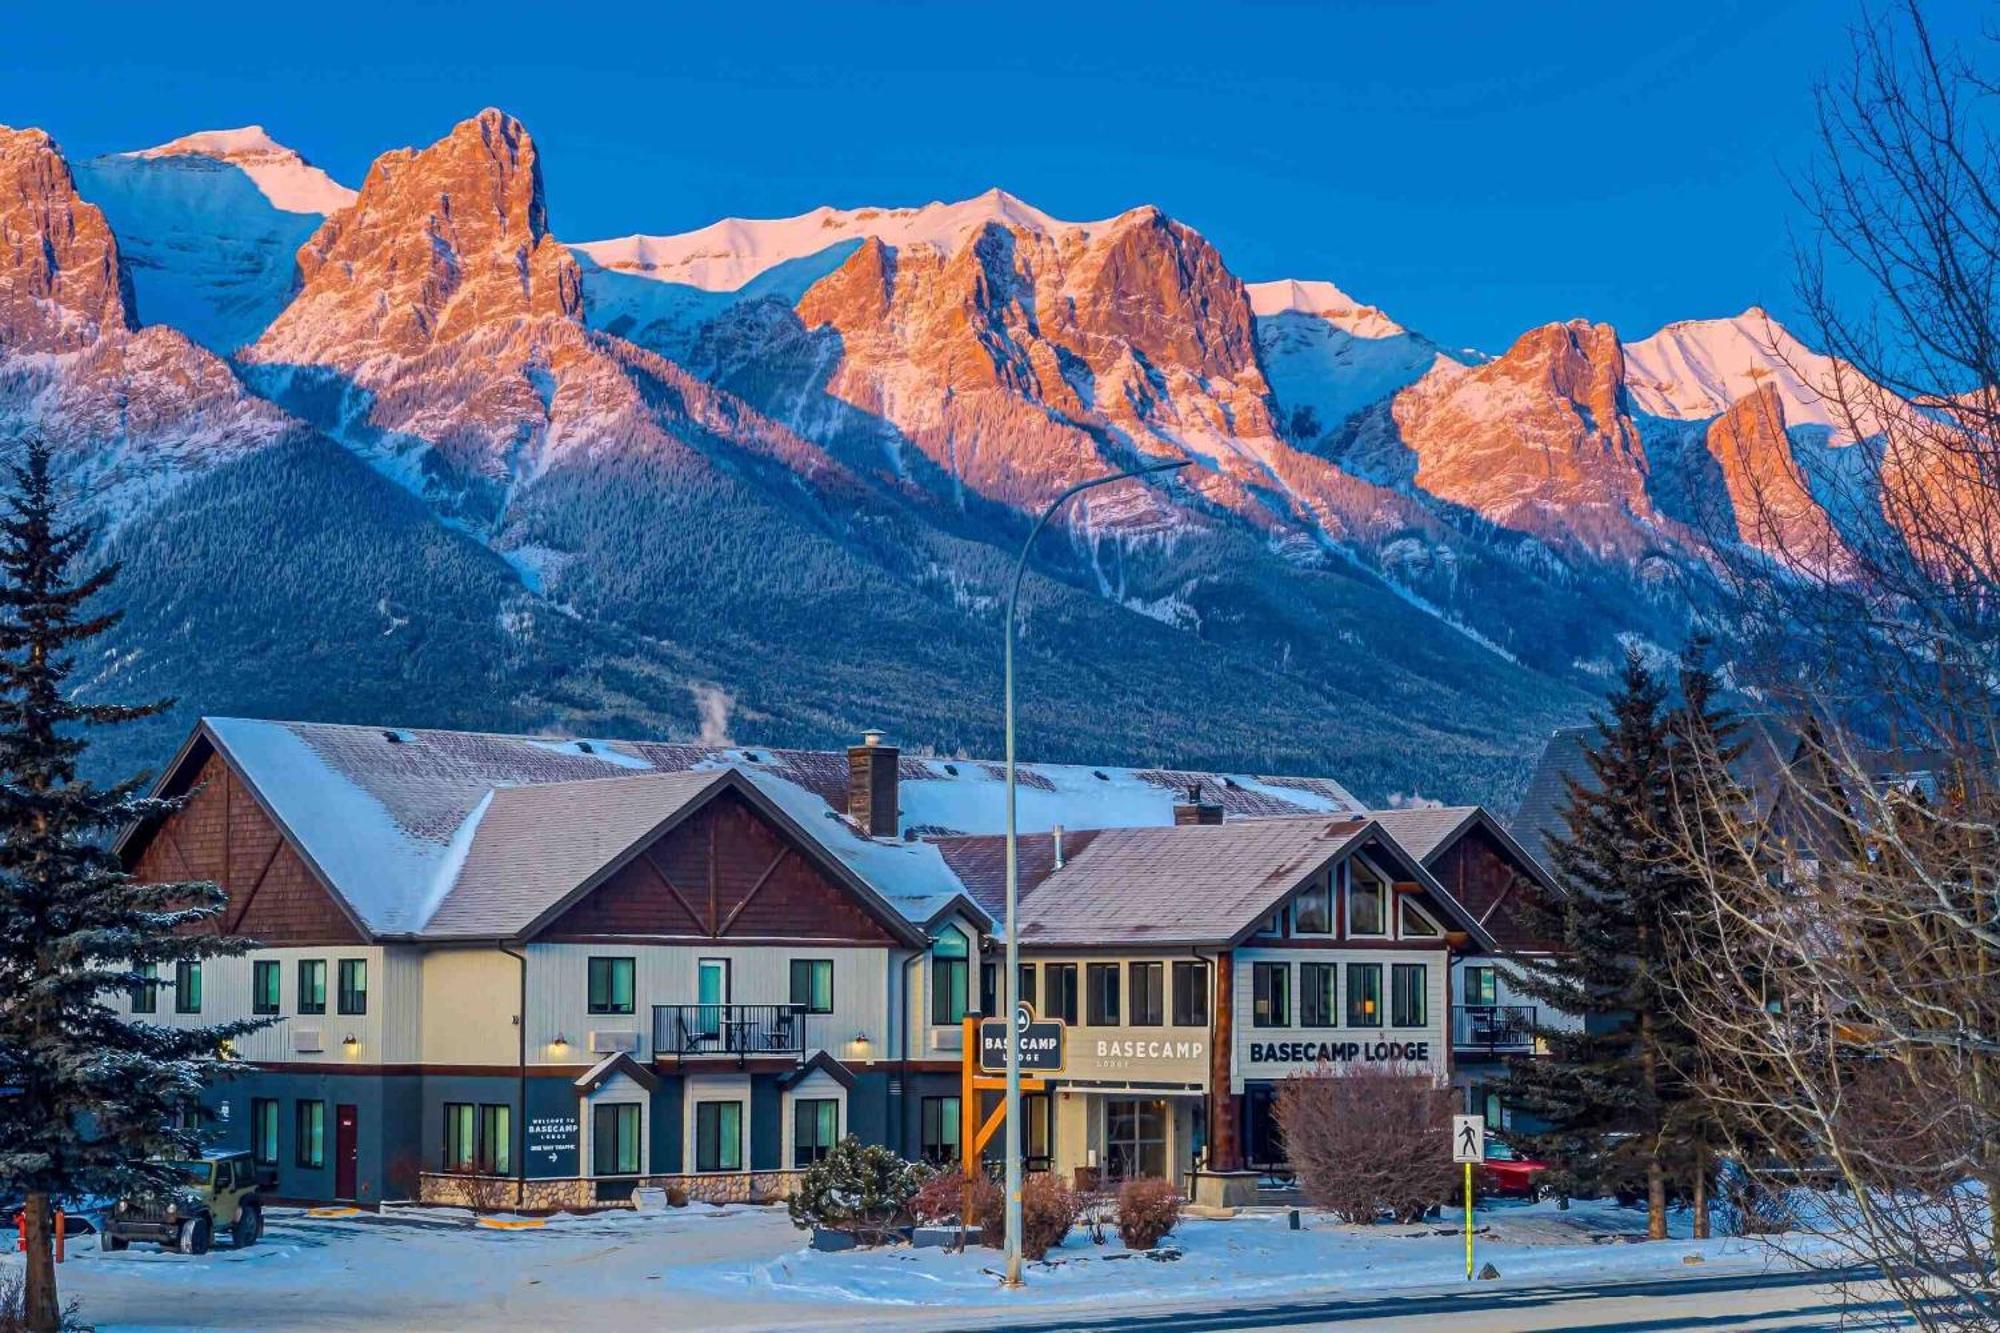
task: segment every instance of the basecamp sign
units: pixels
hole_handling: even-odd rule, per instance
[[[1289,1069],[1328,1064],[1378,1063],[1404,1065],[1429,1065],[1432,1061],[1432,1043],[1428,1040],[1376,1040],[1274,1041],[1252,1040],[1248,1048],[1250,1065],[1281,1065]]]
[[[1019,1068],[1023,1074],[1041,1075],[1061,1073],[1064,1069],[1065,1025],[1060,1020],[1037,1020],[1030,1006],[1023,1002],[1018,1008],[1012,1029],[1020,1051]],[[999,1019],[987,1019],[979,1025],[979,1057],[981,1071],[987,1073],[1004,1073],[1006,1069],[1009,1025]]]
[[[546,1177],[570,1177],[578,1174],[578,1118],[574,1115],[531,1115],[526,1122],[525,1145],[528,1174]]]

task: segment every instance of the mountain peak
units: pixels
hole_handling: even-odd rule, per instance
[[[15,130],[0,125],[0,350],[72,352],[93,344],[105,333],[130,328],[133,301],[115,238],[101,210],[79,197],[69,166],[51,136],[39,129]]]
[[[153,147],[117,156],[145,160],[200,159],[228,164],[244,172],[273,207],[283,212],[324,215],[339,211],[354,202],[355,191],[339,183],[294,150],[275,140],[260,124],[231,129],[198,131]]]
[[[1681,420],[1708,420],[1719,416],[1768,381],[1777,386],[1789,424],[1828,426],[1837,440],[1848,437],[1844,416],[1827,401],[1827,396],[1837,372],[1831,359],[1810,351],[1762,307],[1753,305],[1735,317],[1674,321],[1646,339],[1626,345],[1629,389],[1636,409],[1652,416]]]
[[[1321,318],[1358,338],[1388,338],[1407,333],[1406,329],[1378,308],[1358,302],[1332,283],[1322,280],[1283,279],[1274,281],[1246,284],[1253,313],[1261,319],[1289,313]]]

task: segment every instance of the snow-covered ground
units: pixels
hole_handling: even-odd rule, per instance
[[[273,1209],[264,1242],[239,1253],[222,1247],[199,1259],[141,1246],[114,1256],[81,1238],[60,1271],[65,1296],[82,1300],[81,1317],[105,1330],[162,1328],[799,1327],[864,1323],[963,1323],[966,1316],[1032,1308],[1038,1316],[1140,1305],[1158,1308],[1226,1300],[1315,1295],[1375,1296],[1463,1281],[1463,1241],[1450,1214],[1433,1226],[1351,1228],[1309,1211],[1299,1232],[1275,1209],[1224,1220],[1187,1219],[1170,1239],[1171,1261],[1129,1253],[1114,1238],[1099,1248],[1079,1229],[1013,1293],[998,1288],[998,1252],[897,1248],[828,1254],[811,1251],[780,1208],[695,1206],[658,1213],[558,1217],[517,1230],[478,1225],[462,1210],[430,1209],[324,1218]],[[1688,1240],[1685,1214],[1674,1218],[1674,1240],[1634,1244],[1644,1216],[1603,1203],[1579,1203],[1566,1212],[1545,1204],[1493,1205],[1479,1214],[1478,1262],[1495,1264],[1502,1284],[1758,1272],[1778,1264],[1768,1247],[1743,1239]],[[19,1267],[18,1255],[0,1255],[0,1275]]]

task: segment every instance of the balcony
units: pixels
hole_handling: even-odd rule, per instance
[[[802,1058],[808,1047],[808,1017],[800,1004],[731,1004],[653,1005],[653,1051],[656,1059],[670,1058],[679,1063],[691,1059],[734,1058],[740,1067],[752,1058]]]
[[[1452,1045],[1455,1050],[1490,1052],[1525,1052],[1533,1050],[1538,1008],[1531,1005],[1475,1005],[1452,1007]]]

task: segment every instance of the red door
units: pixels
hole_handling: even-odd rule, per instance
[[[336,1108],[335,1165],[335,1197],[342,1200],[351,1200],[356,1198],[358,1153],[358,1107],[350,1104],[339,1104]]]

